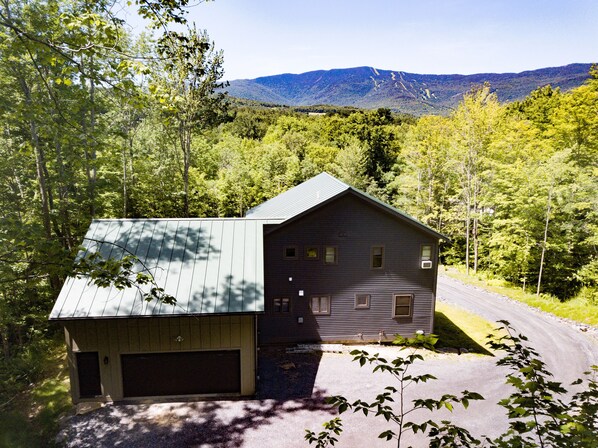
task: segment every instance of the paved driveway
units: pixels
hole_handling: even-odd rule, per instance
[[[260,383],[257,400],[168,403],[145,405],[110,405],[88,414],[72,418],[65,426],[62,436],[66,445],[72,447],[252,447],[260,448],[307,447],[303,439],[305,429],[320,430],[321,423],[335,416],[334,411],[323,403],[323,397],[340,393],[351,399],[371,399],[393,380],[385,374],[372,374],[369,367],[360,368],[348,354],[333,353],[315,354],[288,354],[283,351],[265,351],[260,354]],[[440,299],[461,305],[494,320],[507,319],[529,336],[531,342],[541,351],[562,382],[572,379],[593,363],[598,363],[598,344],[587,334],[572,326],[504,298],[469,287],[447,278],[440,278],[438,291]],[[476,434],[498,435],[507,425],[503,410],[496,403],[511,391],[504,383],[505,370],[494,367],[495,359],[489,356],[467,355],[432,355],[424,362],[413,367],[415,373],[430,372],[439,380],[408,389],[407,400],[417,397],[437,397],[445,392],[458,393],[465,389],[479,392],[486,397],[486,401],[473,403],[467,411],[459,409],[452,414],[445,413],[437,415],[437,419],[448,417]],[[338,447],[387,447],[392,445],[378,439],[377,434],[392,427],[379,419],[344,414],[343,418],[345,429]],[[400,354],[397,348],[372,346],[371,351],[381,351],[389,357]],[[410,437],[405,441],[416,447],[427,446],[425,439]],[[430,417],[426,412],[413,419]]]
[[[440,300],[460,306],[486,318],[491,321],[507,320],[520,332],[524,333],[529,339],[529,343],[539,352],[551,371],[560,382],[569,383],[575,379],[591,365],[598,365],[598,348],[596,342],[596,330],[582,325],[572,325],[552,315],[538,311],[521,303],[481,289],[466,285],[456,280],[443,276],[439,276],[437,295]]]

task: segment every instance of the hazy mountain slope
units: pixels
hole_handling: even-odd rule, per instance
[[[523,98],[536,88],[548,84],[566,90],[579,86],[588,78],[590,64],[572,64],[562,67],[546,68],[518,73],[459,75],[435,75],[415,74],[398,71],[379,70],[371,67],[363,67],[314,71],[301,74],[284,74],[258,78],[251,80],[239,80],[231,81],[228,91],[231,96],[259,101],[296,106],[323,104],[369,108],[385,107],[404,112],[416,114],[431,113],[446,113],[459,102],[463,95],[474,86],[489,82],[501,101],[511,101]]]

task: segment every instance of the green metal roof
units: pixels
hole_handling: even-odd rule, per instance
[[[146,302],[137,288],[119,290],[113,287],[103,288],[90,284],[87,278],[69,278],[63,286],[49,319],[103,318],[124,317],[227,314],[232,313],[254,313],[264,311],[263,234],[263,224],[277,223],[281,220],[242,219],[150,219],[128,220],[93,220],[83,243],[87,251],[99,251],[103,257],[121,259],[124,255],[131,254],[137,256],[142,264],[137,269],[146,268],[154,277],[156,284],[178,300],[175,305],[167,305],[156,301]]]
[[[290,189],[267,201],[247,211],[246,216],[250,218],[280,218],[285,219],[293,217],[310,209],[330,199],[347,190],[351,187],[332,176],[324,172]]]

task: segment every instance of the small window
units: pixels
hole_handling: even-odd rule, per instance
[[[384,247],[382,246],[373,246],[371,249],[371,268],[374,269],[382,269],[384,266]]]
[[[337,264],[338,260],[338,251],[336,246],[326,246],[324,252],[324,263],[327,264]]]
[[[297,259],[298,257],[298,251],[297,246],[286,246],[284,249],[284,258],[287,259]]]
[[[312,314],[330,314],[330,296],[312,296],[310,306]]]
[[[307,246],[305,249],[305,258],[309,260],[315,260],[319,259],[319,250],[318,246]]]
[[[421,260],[424,261],[431,261],[432,259],[432,245],[428,244],[425,244],[421,246]]]
[[[356,294],[355,299],[355,309],[366,309],[370,308],[370,302],[371,298],[370,294]]]
[[[406,294],[395,294],[393,301],[393,317],[412,317],[412,310],[413,296]]]
[[[433,265],[432,257],[433,251],[433,246],[430,244],[425,244],[421,245],[421,252],[420,256],[421,260],[421,264],[420,264],[422,269],[432,269]]]
[[[275,298],[273,301],[273,311],[276,313],[289,313],[290,311],[290,299],[288,298]]]

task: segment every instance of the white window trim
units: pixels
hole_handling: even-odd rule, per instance
[[[393,293],[392,308],[392,317],[400,319],[401,318],[412,318],[413,316],[414,296],[413,294],[405,293],[395,293],[394,295]],[[397,297],[409,297],[410,300],[409,305],[409,314],[407,315],[396,315],[396,301]]]
[[[313,315],[321,316],[330,315],[331,313],[331,296],[329,295],[314,295],[310,297],[310,301],[309,304],[310,310]],[[327,298],[328,302],[328,308],[327,312],[315,311],[313,309],[312,305],[315,298],[319,298],[319,308],[321,308],[321,299],[323,298]]]
[[[371,300],[371,294],[367,294],[357,293],[359,294],[355,294],[354,310],[355,309],[368,309],[370,308]],[[361,296],[366,296],[367,298],[367,304],[363,305],[358,304],[358,297]]]

